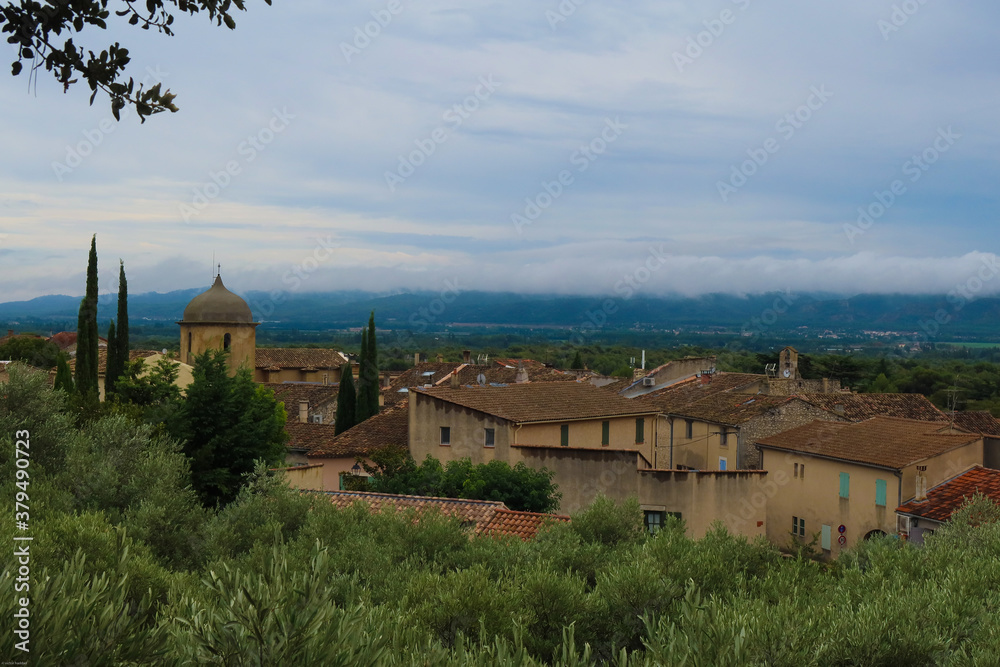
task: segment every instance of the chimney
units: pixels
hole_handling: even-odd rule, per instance
[[[443,363],[444,359],[443,360],[443,355],[439,354],[437,354],[436,357],[436,361],[439,363]]]
[[[471,363],[471,350],[464,350],[463,353],[463,361],[466,365],[467,364]]]
[[[309,420],[309,404],[307,400],[299,400],[299,423],[307,423]]]
[[[528,374],[526,370],[523,366],[523,362],[518,362],[518,368],[515,377],[515,383],[525,383],[529,382],[529,378]]]
[[[836,414],[840,416],[844,416],[845,412],[845,407],[843,403],[838,403],[833,405],[833,410]]]
[[[917,468],[915,483],[915,501],[925,501],[927,498],[927,481],[925,473],[927,469],[927,465],[918,465]]]
[[[829,378],[824,377],[822,380],[822,393],[827,394],[825,393],[830,393],[829,390]]]
[[[14,335],[14,330],[12,329],[8,329],[7,332],[7,336],[9,337]]]
[[[420,354],[421,353],[418,352],[414,353],[414,365],[416,365],[420,363]]]
[[[459,377],[457,372],[453,372],[450,378],[450,387],[453,389],[460,389],[460,384]]]

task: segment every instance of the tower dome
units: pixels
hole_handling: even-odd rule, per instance
[[[224,286],[221,275],[217,275],[211,289],[193,298],[184,311],[183,322],[222,323],[253,323],[253,316],[251,310],[244,299],[231,292]]]

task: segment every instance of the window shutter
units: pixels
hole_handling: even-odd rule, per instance
[[[881,479],[876,479],[876,506],[886,507],[887,485],[885,480]]]
[[[636,418],[636,444],[644,442],[644,418]]]
[[[564,424],[560,426],[561,432],[561,446],[569,446],[569,428],[568,424]]]
[[[841,472],[840,475],[840,486],[839,493],[840,497],[845,499],[849,498],[850,477],[849,473]]]
[[[821,530],[821,548],[824,550],[831,550],[831,525],[822,525]]]
[[[609,445],[610,439],[610,422],[606,420],[602,422],[602,438],[601,445]]]

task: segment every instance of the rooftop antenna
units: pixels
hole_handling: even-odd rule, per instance
[[[962,390],[956,386],[953,386],[945,390],[948,396],[948,407],[950,422],[950,427],[954,429],[954,423],[957,401],[957,394]]]

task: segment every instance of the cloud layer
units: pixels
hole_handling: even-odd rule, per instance
[[[127,262],[131,289],[165,291],[208,284],[213,254],[235,289],[288,289],[288,275],[300,275],[297,290],[434,288],[449,278],[476,289],[606,294],[659,256],[640,288],[648,294],[809,290],[840,292],[946,292],[973,276],[995,248],[998,90],[995,41],[989,30],[1000,12],[990,3],[842,2],[780,8],[753,0],[688,3],[508,2],[386,2],[302,2],[250,7],[235,31],[213,28],[202,19],[180,18],[173,39],[124,27],[77,39],[92,49],[117,38],[132,49],[133,76],[177,91],[180,113],[139,123],[130,116],[115,124],[103,99],[87,107],[87,90],[72,87],[67,95],[43,76],[29,92],[24,77],[0,79],[5,160],[0,165],[0,281],[4,300],[81,291],[90,234],[97,233],[105,287],[111,285],[119,256]]]

